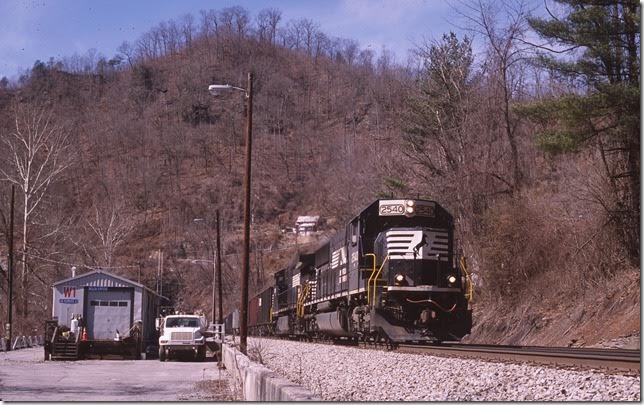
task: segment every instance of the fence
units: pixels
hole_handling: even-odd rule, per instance
[[[36,336],[26,336],[16,336],[11,346],[11,350],[15,350],[25,348],[40,346],[42,346],[44,342],[44,338],[40,335]],[[0,338],[0,351],[6,352],[10,343],[4,338]]]

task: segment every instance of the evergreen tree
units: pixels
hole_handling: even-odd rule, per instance
[[[633,260],[637,260],[639,254],[640,172],[640,59],[640,10],[637,0],[557,0],[566,15],[560,18],[550,13],[550,19],[529,18],[530,26],[548,45],[539,45],[538,62],[550,71],[553,76],[568,81],[573,89],[570,94],[537,102],[519,107],[517,111],[542,126],[537,138],[538,145],[546,151],[557,153],[576,151],[591,145],[598,148],[613,198],[613,205],[607,208],[610,219],[614,221]],[[558,55],[574,55],[566,60]]]

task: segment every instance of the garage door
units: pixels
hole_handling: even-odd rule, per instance
[[[112,340],[116,337],[117,329],[122,337],[129,329],[131,325],[132,297],[132,289],[122,289],[120,290],[98,291],[88,291],[88,297],[87,326],[89,338],[93,340]]]

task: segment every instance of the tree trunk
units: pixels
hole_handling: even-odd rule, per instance
[[[28,309],[27,272],[28,269],[27,264],[27,234],[28,210],[28,205],[29,199],[26,194],[24,199],[23,222],[23,230],[22,253],[21,279],[22,309],[22,315],[26,318],[28,314]]]
[[[510,114],[510,95],[508,91],[507,68],[504,63],[502,69],[503,103],[505,128],[506,136],[510,145],[511,153],[513,176],[513,184],[515,190],[520,188],[522,181],[522,177],[519,165],[518,149],[512,126]]]
[[[629,148],[628,157],[628,168],[630,176],[629,192],[630,202],[629,200],[630,210],[629,226],[631,236],[629,241],[629,251],[631,255],[631,259],[634,265],[639,265],[640,243],[640,183],[639,175],[640,173],[640,144],[638,134],[631,137],[628,143]]]

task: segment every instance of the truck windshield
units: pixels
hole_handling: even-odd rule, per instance
[[[174,317],[172,318],[167,318],[165,325],[167,327],[198,327],[199,323],[197,318],[192,318],[184,317],[186,318],[178,317]]]

